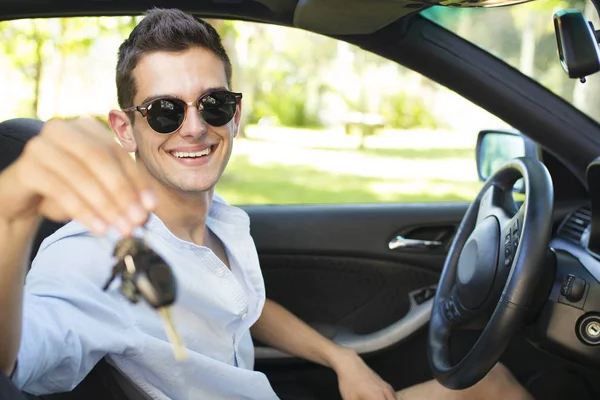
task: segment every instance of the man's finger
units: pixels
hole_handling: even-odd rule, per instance
[[[137,165],[131,156],[117,142],[112,131],[111,131],[97,121],[89,118],[81,118],[73,122],[78,126],[85,130],[92,135],[101,136],[104,140],[108,139],[107,146],[110,153],[118,162],[122,172],[131,186],[134,192],[137,196],[136,199],[143,207],[147,211],[153,210],[156,206],[156,198],[152,192],[149,181],[140,171]],[[131,209],[128,209],[127,212],[131,213]]]
[[[121,165],[122,158],[118,157],[119,152],[126,153],[104,130],[87,131],[88,135],[83,134],[77,123],[70,123],[59,127],[46,133],[47,138],[82,164],[89,166],[89,170],[110,196],[115,206],[118,210],[120,225],[123,226],[130,222],[134,225],[139,225],[146,220],[147,214],[142,205],[141,195],[138,191],[136,182],[143,181],[143,177],[130,178]],[[127,162],[134,163],[130,158]]]
[[[36,176],[40,179],[30,182],[35,185],[38,192],[42,196],[42,200],[39,206],[39,212],[43,215],[54,220],[63,221],[71,219],[75,219],[81,222],[92,232],[96,234],[103,234],[108,227],[107,223],[67,184],[61,179],[50,171],[42,169],[37,169]]]
[[[84,117],[73,121],[73,124],[85,131],[91,136],[101,136],[103,140],[109,139],[107,142],[112,155],[116,157],[120,164],[123,170],[127,175],[132,183],[138,188],[138,192],[141,193],[150,189],[149,181],[140,173],[132,157],[119,145],[112,131],[100,123],[96,120],[91,118]]]
[[[398,397],[397,396],[396,392],[390,387],[385,388],[384,391],[385,399],[388,400],[397,400]]]
[[[28,162],[39,164],[35,168],[43,168],[60,179],[63,186],[67,185],[69,190],[77,193],[80,198],[104,220],[104,222],[110,225],[115,225],[121,216],[121,211],[116,205],[109,192],[103,188],[103,187],[86,165],[57,148],[44,137],[40,136],[32,139],[28,144],[27,152],[26,156],[35,159]],[[40,185],[40,178],[31,172],[34,188]],[[64,189],[54,188],[58,192]],[[44,193],[48,196],[52,196],[52,193]]]

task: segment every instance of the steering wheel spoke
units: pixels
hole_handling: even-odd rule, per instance
[[[477,225],[490,216],[493,216],[497,218],[500,226],[503,226],[510,221],[517,210],[516,205],[512,196],[512,191],[508,191],[492,183],[481,197],[477,217]]]

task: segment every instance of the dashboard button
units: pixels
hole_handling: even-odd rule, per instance
[[[454,323],[458,323],[460,320],[460,313],[456,306],[452,297],[446,299],[443,304],[443,311],[446,318],[449,322]]]
[[[512,255],[513,257],[511,246],[511,242],[507,242],[506,244],[505,242],[504,253],[504,262],[505,266],[510,266],[512,262]]]
[[[513,233],[515,233],[519,231],[519,220],[517,217],[514,222],[514,224],[512,228]]]
[[[509,228],[507,233],[505,237],[505,245],[509,245],[511,243],[512,239],[512,233],[510,228]]]
[[[563,278],[563,281],[561,285],[561,294],[568,300],[572,302],[577,302],[581,300],[585,292],[586,285],[586,281],[574,275],[570,274]]]

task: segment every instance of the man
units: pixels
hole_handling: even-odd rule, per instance
[[[122,148],[93,121],[81,120],[69,123],[56,120],[46,123],[39,136],[29,142],[20,158],[0,176],[0,249],[4,255],[0,261],[0,366],[21,389],[37,394],[66,391],[77,385],[102,357],[107,356],[111,363],[154,399],[273,399],[277,398],[264,374],[253,371],[253,347],[250,333],[263,343],[336,370],[343,399],[396,399],[394,391],[353,352],[327,340],[275,302],[266,300],[257,254],[249,232],[248,216],[212,193],[227,164],[239,126],[243,96],[231,91],[231,64],[214,28],[178,10],[151,10],[121,46],[117,68],[118,101],[122,109],[110,111],[109,122]],[[159,316],[147,304],[132,305],[113,284],[105,293],[102,289],[112,266],[111,250],[120,236],[144,235],[152,247],[172,265],[179,285],[178,300],[171,313],[186,346],[187,360],[176,362]],[[523,399],[529,396],[501,365],[474,388],[460,392],[448,391],[433,381],[408,390],[405,398],[475,398],[479,396]],[[43,242],[22,290],[28,247],[42,215],[55,220],[75,220]],[[126,152],[134,153],[138,163],[134,163]]]

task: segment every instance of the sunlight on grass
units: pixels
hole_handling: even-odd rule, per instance
[[[302,138],[294,137],[287,131],[287,138],[278,136],[276,140],[248,139],[237,139],[231,160],[216,190],[232,204],[317,204],[403,202],[431,202],[470,201],[475,197],[482,184],[477,180],[473,148],[405,148],[383,147],[358,150],[345,145],[340,148],[331,148],[331,137],[313,141],[312,147]],[[308,133],[302,130],[301,136]]]

